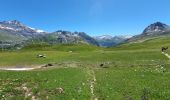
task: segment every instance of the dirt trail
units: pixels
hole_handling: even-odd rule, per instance
[[[170,59],[170,55],[168,53],[162,52],[162,55],[163,53],[166,57]]]
[[[91,95],[91,100],[98,100],[95,96],[94,90],[96,82],[96,80],[95,73],[93,69],[89,69],[88,71],[89,77],[89,82],[90,90],[92,97]]]

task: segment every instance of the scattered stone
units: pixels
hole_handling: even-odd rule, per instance
[[[37,100],[39,99],[35,96],[32,96],[32,99],[30,100]]]
[[[22,87],[24,91],[28,91],[28,88],[26,87]]]
[[[60,87],[58,88],[56,88],[56,92],[60,93],[58,94],[63,94],[64,93],[64,89]]]
[[[28,93],[27,95],[28,97],[32,95],[32,93]]]
[[[98,100],[98,98],[93,99],[96,100]]]
[[[49,100],[49,96],[46,96],[46,100]]]
[[[39,54],[38,53],[37,58],[46,58],[45,54]]]
[[[83,86],[85,86],[85,83],[82,83]]]
[[[5,95],[2,95],[2,98],[5,98]]]
[[[74,51],[69,51],[69,53],[72,53]]]

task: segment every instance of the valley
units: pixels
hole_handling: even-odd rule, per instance
[[[170,100],[170,17],[169,8],[170,0],[0,0],[0,100]]]

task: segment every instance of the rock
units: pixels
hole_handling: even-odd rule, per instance
[[[39,54],[38,53],[37,58],[46,58],[45,54]]]
[[[58,94],[63,94],[64,93],[64,89],[60,87],[58,88],[56,88],[56,92],[60,93]]]
[[[69,51],[69,53],[72,53],[74,51]]]
[[[43,66],[42,65],[42,69],[44,67],[48,67],[55,66],[53,64],[49,63]]]

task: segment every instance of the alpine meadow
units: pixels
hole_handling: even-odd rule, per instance
[[[166,4],[162,1],[142,0],[144,1],[136,0],[140,3],[146,5],[142,6],[133,0],[127,0],[128,2],[113,0],[89,0],[85,1],[73,0],[68,1],[66,0],[46,0],[42,1],[27,0],[23,1],[19,0],[8,1],[0,0],[2,3],[0,9],[3,16],[0,15],[0,19],[5,21],[0,21],[0,99],[3,100],[170,100],[170,52],[168,48],[170,47],[170,28],[167,17],[162,17],[163,16],[170,16],[167,13],[168,1],[165,0]],[[44,27],[44,30],[33,28],[31,27]],[[115,34],[108,34],[108,30],[111,33],[115,32]],[[152,10],[157,9],[157,14]],[[116,34],[119,32],[124,33],[124,34]],[[163,15],[158,17],[158,13]],[[137,34],[126,34],[126,33],[135,33]],[[81,30],[88,31],[86,32],[81,32]],[[101,35],[99,32],[106,33]],[[166,22],[167,24],[163,23],[162,20]],[[153,23],[146,24],[151,21]],[[158,4],[161,7],[158,9]],[[140,16],[142,13],[144,17]],[[126,27],[122,26],[126,24]]]

